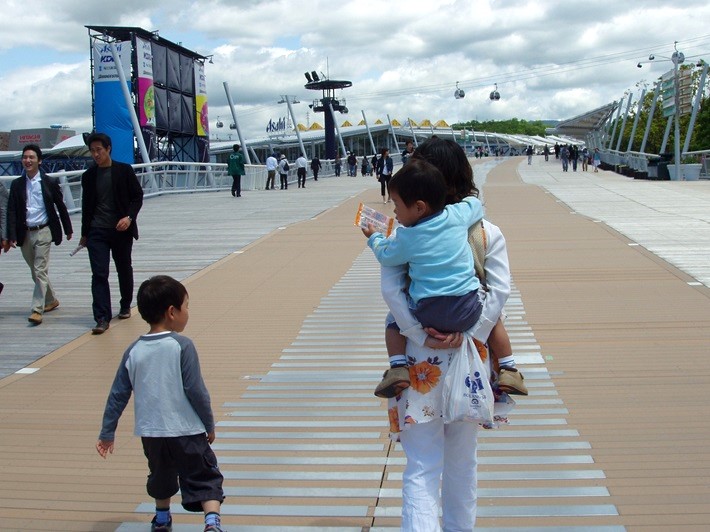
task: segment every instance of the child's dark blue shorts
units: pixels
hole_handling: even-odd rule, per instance
[[[219,470],[216,457],[209,444],[205,433],[196,435],[173,437],[141,437],[144,453],[147,459],[150,472],[147,481],[147,494],[156,499],[167,499],[176,494],[179,488],[181,492],[183,509],[193,512],[202,512],[202,502],[211,500],[224,501],[224,495],[222,487],[223,477]]]

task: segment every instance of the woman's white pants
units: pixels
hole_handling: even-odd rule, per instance
[[[407,532],[438,532],[442,530],[439,524],[439,510],[441,501],[443,532],[471,532],[474,527],[476,515],[477,455],[477,438],[478,424],[463,422],[445,425],[440,418],[428,422],[411,425],[399,435],[407,460],[403,478],[402,531]]]

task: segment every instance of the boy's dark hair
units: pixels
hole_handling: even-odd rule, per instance
[[[28,144],[23,147],[22,152],[22,156],[27,151],[34,151],[36,154],[39,161],[43,160],[42,159],[42,152],[39,146],[35,144]]]
[[[407,165],[415,158],[424,159],[439,169],[445,178],[448,189],[446,203],[451,204],[459,202],[468,196],[478,197],[479,192],[474,183],[472,168],[464,151],[458,143],[450,139],[443,139],[437,136],[432,136],[417,147]]]
[[[87,137],[86,141],[86,145],[90,147],[93,142],[100,142],[105,149],[109,149],[112,145],[111,138],[104,133],[92,133]]]
[[[171,306],[180,309],[187,295],[187,290],[180,282],[169,276],[165,275],[158,275],[145,280],[141,285],[137,294],[137,303],[139,312],[142,318],[148,323],[152,325],[159,323],[162,321],[168,308]]]
[[[408,208],[418,200],[426,202],[434,212],[442,211],[446,204],[447,187],[442,173],[433,165],[422,159],[412,159],[394,175],[389,184],[389,193],[396,192]]]

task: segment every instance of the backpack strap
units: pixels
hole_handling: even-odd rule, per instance
[[[487,248],[487,237],[481,220],[469,228],[468,237],[468,241],[473,251],[475,272],[484,290],[487,288],[485,271],[484,268],[485,257]]]

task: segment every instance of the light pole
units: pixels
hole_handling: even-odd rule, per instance
[[[674,123],[674,164],[676,179],[680,179],[680,158],[681,154],[680,145],[680,94],[679,71],[679,65],[685,61],[685,57],[683,53],[677,50],[677,45],[678,41],[674,41],[674,51],[671,57],[659,56],[661,59],[670,60],[673,64],[672,76],[674,93],[673,97],[674,101],[674,111],[673,115]],[[657,59],[652,53],[648,59],[649,62]],[[638,69],[642,67],[642,61],[637,64]]]
[[[301,153],[305,159],[307,156],[296,120],[292,105],[300,102],[295,96],[281,95],[281,100],[276,103],[281,104],[286,103],[288,108],[289,113],[295,130],[301,152]]]

